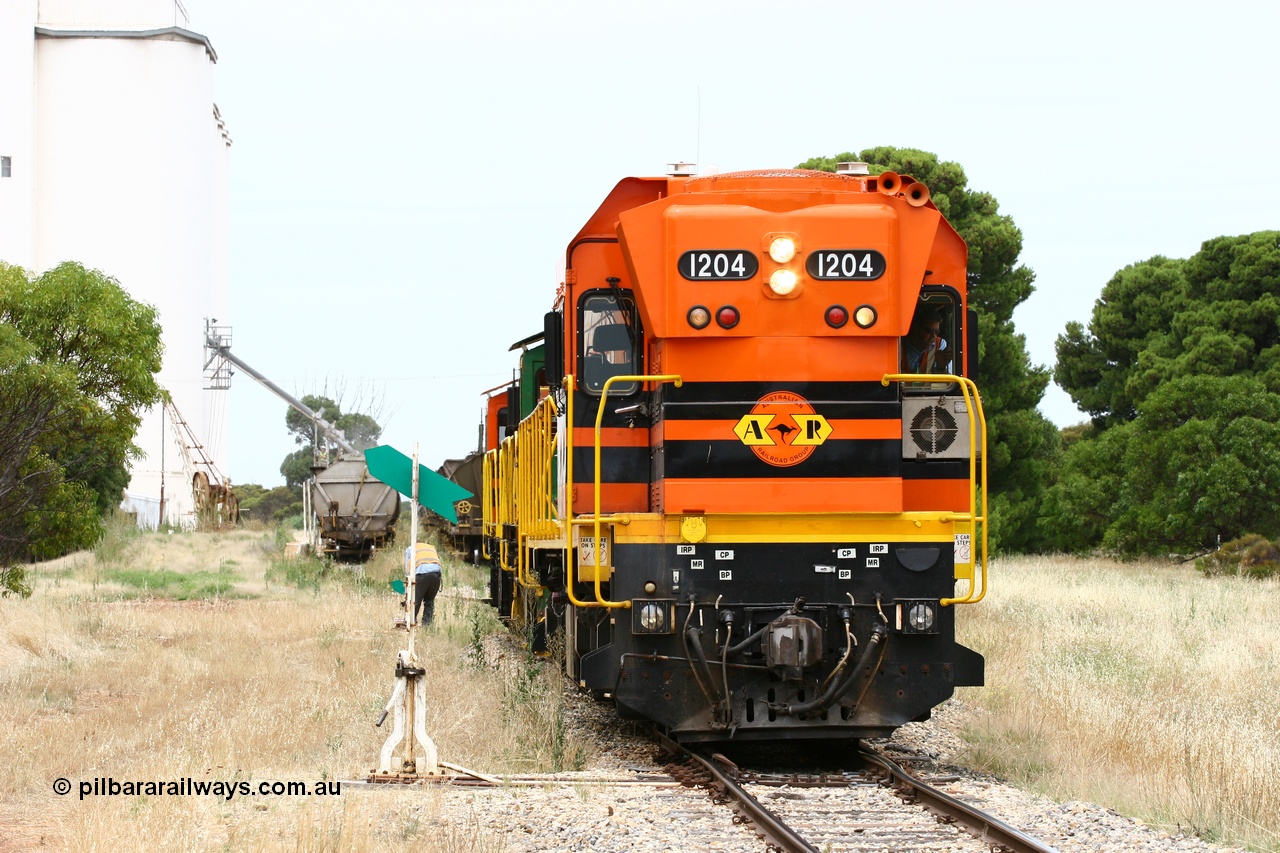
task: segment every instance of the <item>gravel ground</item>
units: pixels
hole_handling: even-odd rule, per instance
[[[638,772],[663,773],[661,761],[636,727],[616,721],[611,705],[597,702],[566,685],[567,721],[575,735],[595,745],[593,764],[579,774],[559,774],[583,779],[582,784],[498,789],[438,789],[420,807],[423,820],[438,827],[437,838],[453,839],[444,849],[520,851],[682,851],[686,850],[761,851],[767,848],[749,829],[733,823],[731,810],[714,804],[701,789],[635,786],[613,787],[587,781],[590,777],[633,777]],[[912,758],[908,767],[926,779],[959,777],[934,785],[944,792],[994,814],[1008,824],[1066,853],[1123,853],[1127,851],[1227,851],[1244,853],[1243,849],[1216,846],[1194,838],[1164,832],[1095,804],[1083,802],[1059,803],[1019,789],[996,778],[951,764],[964,746],[958,734],[969,711],[960,702],[950,702],[938,708],[931,722],[907,725],[890,740],[873,743],[892,758]],[[822,849],[838,852],[839,844]]]

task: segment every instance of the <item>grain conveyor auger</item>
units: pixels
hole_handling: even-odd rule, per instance
[[[232,353],[230,335],[222,333],[216,328],[206,323],[205,344],[207,354],[205,366],[207,372],[216,359],[220,358],[237,366],[312,422],[346,453],[359,456],[359,451],[347,441],[344,434],[299,400],[285,391],[247,363]],[[213,369],[215,387],[229,387],[229,373],[220,365]]]
[[[206,324],[206,371],[211,373],[213,388],[229,388],[231,372],[227,364],[235,365],[312,422],[339,450],[336,459],[313,459],[313,477],[304,492],[304,505],[310,499],[308,520],[315,519],[314,535],[308,537],[315,548],[340,559],[366,560],[377,549],[393,542],[400,509],[400,501],[394,490],[369,474],[364,452],[349,442],[342,432],[302,402],[282,389],[231,351],[230,335],[223,330]]]

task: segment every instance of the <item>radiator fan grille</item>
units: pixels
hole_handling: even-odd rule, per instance
[[[918,411],[911,422],[910,433],[913,441],[919,449],[928,454],[936,454],[946,451],[955,441],[958,433],[956,420],[945,408],[938,406],[929,406]]]

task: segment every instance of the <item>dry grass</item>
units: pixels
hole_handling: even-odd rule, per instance
[[[983,710],[969,732],[969,762],[1058,798],[1094,800],[1150,822],[1264,850],[1280,850],[1280,702],[1280,582],[1233,577],[1206,579],[1188,565],[1130,564],[1062,558],[1023,558],[993,564],[991,596],[959,617],[962,640],[987,656],[987,688],[960,691],[964,702]]]
[[[361,779],[373,768],[391,725],[373,726],[393,687],[395,655],[406,635],[392,628],[401,600],[384,583],[400,566],[395,552],[371,562],[360,575],[313,560],[285,563],[273,532],[125,535],[100,550],[32,568],[33,598],[0,600],[0,752],[7,760],[0,782],[0,850],[211,850],[495,850],[502,839],[435,825],[431,793],[344,790],[341,797],[289,796],[78,796],[79,782],[107,776],[119,781],[306,781]],[[428,729],[445,760],[493,772],[548,770],[586,755],[561,729],[530,738],[527,718],[556,719],[562,702],[559,680],[537,665],[518,662],[500,673],[475,662],[473,651],[498,626],[490,608],[479,601],[485,578],[476,569],[450,564],[432,631],[419,633],[417,647],[428,671]],[[180,580],[205,575],[230,581],[224,592]],[[51,786],[59,776],[72,781],[72,793],[57,797]]]
[[[78,799],[78,783],[102,776],[122,780],[308,781],[362,778],[374,766],[387,730],[372,726],[393,687],[393,659],[405,636],[391,628],[400,601],[385,583],[400,568],[396,553],[374,561],[359,575],[314,561],[285,562],[274,531],[142,535],[118,528],[98,552],[77,555],[33,568],[31,600],[0,599],[0,753],[7,761],[0,783],[0,850],[365,850],[496,851],[504,844],[476,818],[468,827],[438,820],[440,792],[344,789],[341,797],[98,796]],[[1280,582],[1204,577],[1189,567],[1064,559],[1006,560],[993,566],[991,598],[960,613],[963,640],[988,656],[988,688],[963,690],[964,702],[981,710],[969,732],[969,762],[1063,799],[1086,798],[1159,823],[1268,850],[1280,847],[1280,721]],[[450,565],[434,630],[418,638],[432,691],[427,724],[443,759],[495,773],[571,768],[585,759],[585,748],[565,732],[558,680],[551,671],[511,654],[499,670],[476,661],[497,623],[479,600],[485,577],[471,566]],[[59,776],[73,781],[73,792],[60,798],[50,788]]]

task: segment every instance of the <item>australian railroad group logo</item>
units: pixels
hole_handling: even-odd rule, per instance
[[[761,397],[749,413],[743,416],[734,427],[734,432],[742,443],[750,448],[759,459],[774,467],[790,467],[803,462],[832,434],[833,428],[823,416],[818,414],[804,397],[789,391],[776,391]]]

